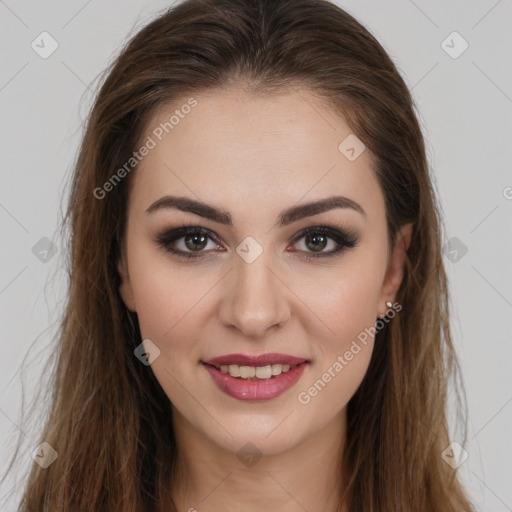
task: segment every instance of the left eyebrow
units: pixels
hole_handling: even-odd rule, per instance
[[[228,212],[191,198],[166,195],[154,202],[146,209],[146,213],[150,214],[161,209],[172,208],[176,208],[182,211],[192,213],[219,223],[229,226],[233,225],[231,214]],[[303,218],[316,215],[337,208],[346,208],[355,210],[366,218],[366,213],[362,207],[356,202],[348,198],[341,196],[333,196],[331,197],[308,203],[295,206],[283,211],[279,217],[277,223],[280,226],[286,226]]]

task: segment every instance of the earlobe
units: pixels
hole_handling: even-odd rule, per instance
[[[121,277],[121,283],[119,287],[119,291],[123,301],[128,309],[133,312],[136,312],[135,302],[134,300],[133,293],[129,276],[127,271],[121,261],[118,265],[118,270]]]

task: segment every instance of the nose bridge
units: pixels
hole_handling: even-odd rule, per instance
[[[233,325],[239,328],[246,336],[257,337],[263,336],[269,328],[284,322],[288,318],[289,310],[283,284],[272,268],[272,264],[270,251],[263,251],[252,263],[249,258],[237,255],[234,262],[235,268],[231,275],[230,295],[226,296],[222,311],[222,320],[227,325]],[[245,247],[241,244],[240,251]]]

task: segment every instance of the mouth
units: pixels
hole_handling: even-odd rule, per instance
[[[259,401],[274,398],[285,392],[297,382],[311,362],[307,359],[283,354],[270,353],[257,356],[238,354],[231,354],[201,362],[219,389],[230,396],[242,400]]]
[[[285,354],[273,353],[267,353],[259,355],[231,354],[210,359],[202,362],[204,364],[209,365],[221,372],[240,379],[259,379],[263,380],[275,378],[295,368],[299,365],[311,362],[304,358]]]

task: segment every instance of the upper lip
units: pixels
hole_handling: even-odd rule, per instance
[[[290,355],[278,353],[267,353],[259,355],[233,354],[229,354],[202,361],[203,363],[217,366],[226,365],[259,366],[265,366],[274,364],[291,365],[289,366],[300,364],[305,362],[309,362],[307,359]]]

